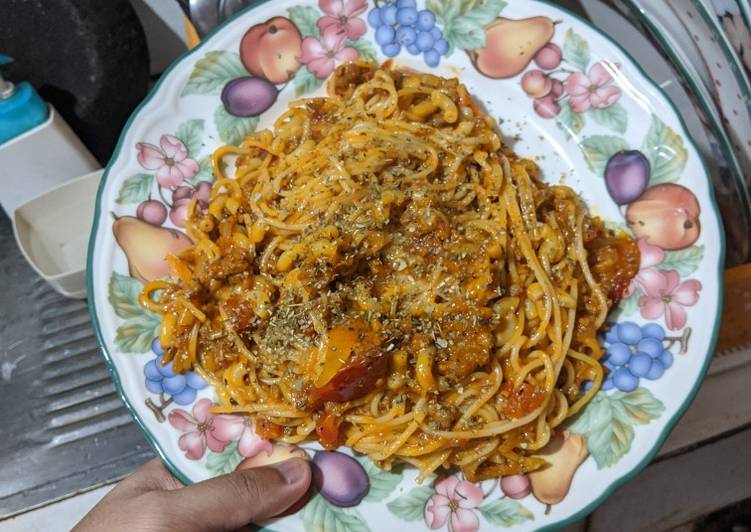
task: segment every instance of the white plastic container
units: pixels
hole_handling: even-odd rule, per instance
[[[23,254],[34,270],[57,291],[66,297],[81,298],[86,297],[86,262],[88,242],[93,221],[98,186],[102,173],[102,169],[71,180],[43,193],[37,197],[18,206],[13,213],[13,222],[15,237]]]
[[[100,164],[82,143],[54,108],[50,106],[49,119],[35,128],[0,145],[0,204],[9,216],[13,219],[13,213],[18,206],[69,180],[101,168]]]

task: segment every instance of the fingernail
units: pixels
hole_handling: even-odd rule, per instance
[[[273,465],[282,475],[288,485],[300,482],[304,477],[306,472],[305,469],[307,465],[302,459],[290,459]]]

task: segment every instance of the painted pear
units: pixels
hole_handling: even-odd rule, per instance
[[[542,469],[528,474],[534,496],[542,503],[551,505],[559,503],[568,493],[575,472],[588,455],[586,440],[584,436],[566,430],[557,432],[548,444],[538,455],[547,461],[548,465]]]
[[[485,28],[486,38],[486,44],[484,48],[468,51],[471,60],[479,72],[487,77],[497,79],[514,77],[520,73],[526,68],[537,53],[541,49],[550,41],[553,36],[555,29],[553,21],[549,17],[538,16],[529,18],[516,20],[498,17]]]
[[[112,230],[118,244],[124,252],[128,261],[130,275],[145,283],[149,281],[165,277],[171,273],[166,257],[171,254],[177,254],[188,246],[192,245],[192,241],[183,233],[174,229],[155,226],[131,216],[115,217]]]

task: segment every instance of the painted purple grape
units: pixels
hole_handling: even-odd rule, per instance
[[[316,453],[313,459],[313,475],[315,484],[321,495],[332,504],[341,507],[348,507],[357,505],[369,491],[369,482],[367,474],[361,464],[356,460],[348,455],[334,451],[322,451]]]
[[[267,80],[257,77],[242,77],[228,82],[222,91],[221,99],[227,112],[232,115],[240,117],[248,117],[257,116],[271,107],[278,97],[278,90],[276,86]]]
[[[650,178],[650,164],[646,157],[638,150],[619,151],[609,159],[605,169],[605,180],[607,189],[612,199],[619,205],[629,204],[639,198],[645,190]]]

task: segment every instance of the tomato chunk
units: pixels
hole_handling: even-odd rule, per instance
[[[325,401],[344,402],[364,397],[376,388],[378,380],[384,378],[388,369],[388,358],[387,353],[380,349],[372,349],[363,353],[354,353],[335,375],[324,386],[312,388],[312,397],[318,401]]]
[[[316,431],[319,441],[324,448],[331,450],[339,446],[339,427],[341,423],[341,418],[333,414],[326,412],[322,412],[316,423]]]

